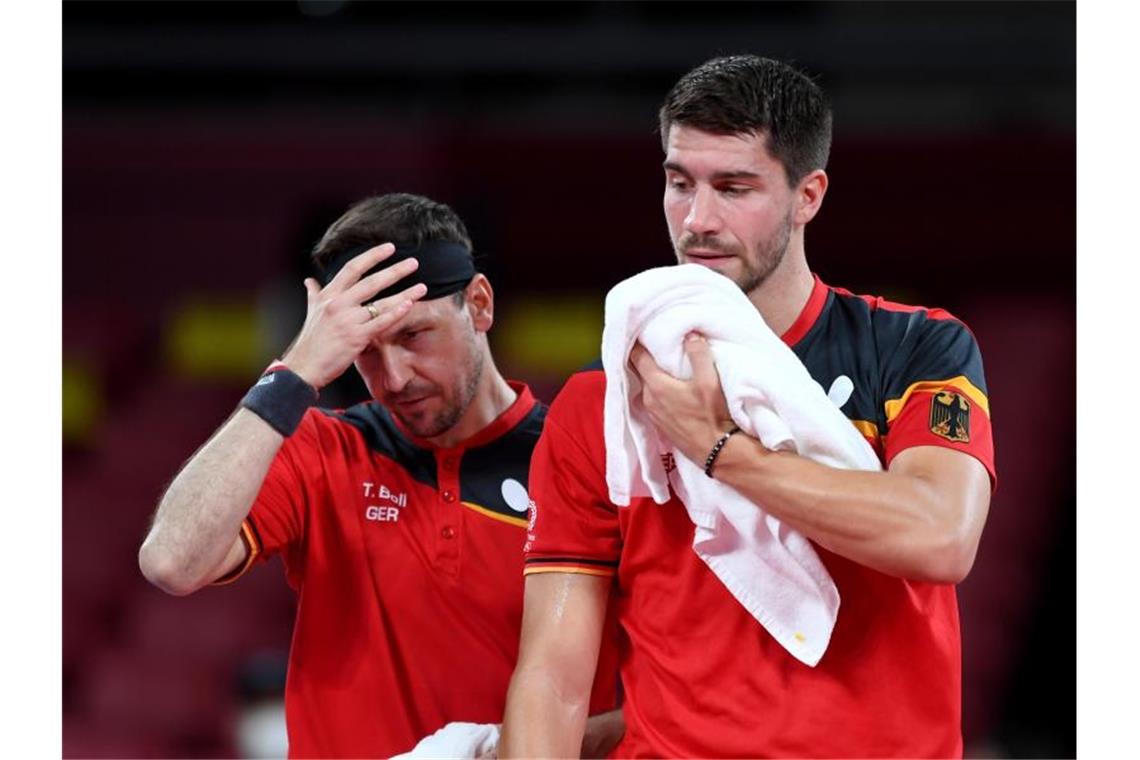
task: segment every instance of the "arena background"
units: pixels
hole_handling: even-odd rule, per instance
[[[237,729],[277,701],[294,608],[278,562],[261,567],[237,585],[175,600],[148,586],[137,572],[136,551],[160,491],[182,462],[230,411],[262,366],[282,351],[302,320],[306,249],[347,204],[367,194],[407,189],[447,202],[466,220],[499,297],[493,349],[508,375],[525,378],[549,401],[568,372],[597,355],[603,293],[622,277],[672,260],[660,207],[661,155],[655,121],[657,104],[680,73],[712,55],[748,51],[796,62],[817,77],[835,103],[835,131],[828,198],[807,234],[809,261],[826,282],[903,301],[946,307],[970,325],[982,347],[993,410],[999,483],[975,568],[959,589],[964,649],[964,731],[971,756],[1075,756],[1075,5],[1071,3],[735,3],[411,4],[343,2],[125,3],[64,3],[63,176],[63,751],[65,757],[229,757],[243,752]],[[349,404],[363,389],[346,379],[329,399]]]

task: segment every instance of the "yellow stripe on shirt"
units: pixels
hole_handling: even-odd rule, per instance
[[[870,439],[876,440],[880,437],[877,425],[874,422],[866,420],[849,420],[863,436]]]
[[[985,412],[988,418],[990,412],[987,396],[964,376],[960,375],[953,378],[944,380],[922,381],[911,384],[899,398],[886,401],[884,405],[888,424],[896,418],[903,408],[911,395],[917,392],[932,392],[941,391],[950,386],[961,391]]]
[[[529,565],[524,568],[524,575],[549,573],[583,574],[606,577],[613,576],[616,571],[612,568],[588,567],[577,565],[537,564],[535,565]]]
[[[471,510],[490,518],[518,527],[526,528],[529,520],[525,517],[516,517],[496,512],[479,505],[469,502],[463,501],[461,504]]]
[[[245,561],[232,571],[214,581],[209,585],[228,585],[244,575],[252,565],[260,552],[260,548],[253,534],[247,517],[240,525],[240,535],[247,549],[247,555]]]

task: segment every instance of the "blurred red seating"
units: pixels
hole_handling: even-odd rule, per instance
[[[160,658],[175,658],[201,665],[233,671],[238,662],[254,652],[264,649],[288,650],[291,632],[290,620],[277,614],[266,614],[267,606],[235,586],[204,589],[185,597],[171,597],[156,589],[142,589],[132,597],[128,616],[124,622],[123,643],[133,651]]]
[[[134,729],[118,732],[113,732],[96,720],[86,717],[70,716],[65,713],[62,730],[62,758],[155,758],[175,756],[174,748],[166,741],[151,734],[143,735]]]
[[[234,704],[230,681],[219,672],[204,668],[185,659],[157,656],[133,650],[119,649],[98,653],[90,663],[78,688],[75,703],[79,724],[98,728],[84,729],[75,740],[129,740],[143,746],[165,746],[174,755],[182,754],[181,746],[212,748],[215,753],[223,754],[227,745]]]

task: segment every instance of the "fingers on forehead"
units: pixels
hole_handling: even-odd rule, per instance
[[[341,276],[344,272],[353,277],[359,277],[372,267],[392,254],[395,249],[391,244],[386,243],[369,249],[354,257],[345,264],[341,271],[337,276]]]
[[[418,267],[418,262],[414,259],[407,259],[393,265],[372,273],[363,278],[361,282],[375,283],[392,283],[413,271]]]
[[[357,282],[349,291],[350,295],[364,299],[372,298],[378,293],[411,274],[418,266],[414,259],[408,259],[394,265],[360,278]]]

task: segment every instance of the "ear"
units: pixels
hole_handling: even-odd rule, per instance
[[[795,209],[793,220],[794,225],[805,225],[813,219],[821,207],[828,185],[828,178],[826,172],[820,168],[811,172],[799,181],[796,188]]]
[[[465,289],[465,306],[471,317],[473,325],[478,332],[488,332],[493,324],[494,302],[494,296],[492,287],[486,276],[481,273],[477,273]]]

